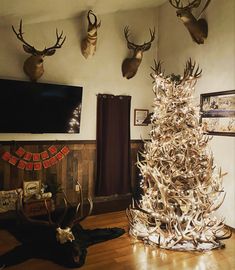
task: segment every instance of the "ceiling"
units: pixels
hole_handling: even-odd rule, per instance
[[[36,23],[48,21],[65,19],[79,16],[84,12],[91,9],[97,14],[101,14],[112,13],[120,11],[143,8],[149,8],[156,7],[162,4],[168,0],[0,0],[0,25],[4,25],[6,24],[13,23],[23,17],[25,23]]]

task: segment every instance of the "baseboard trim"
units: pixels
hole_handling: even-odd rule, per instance
[[[97,201],[99,200],[94,200],[94,205],[92,213],[92,215],[103,214],[103,213],[120,211],[124,210],[128,207],[131,202],[132,195],[128,195],[126,196],[121,198],[117,198],[104,200]]]

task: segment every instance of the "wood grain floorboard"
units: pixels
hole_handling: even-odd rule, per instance
[[[231,238],[224,241],[226,248],[204,252],[180,252],[161,249],[142,244],[141,242],[135,242],[128,234],[128,223],[124,211],[108,213],[95,216],[91,216],[82,222],[83,227],[89,229],[97,228],[120,227],[125,229],[126,233],[122,236],[118,238],[94,245],[88,248],[88,253],[85,265],[76,269],[87,270],[171,270],[235,270],[235,235],[233,234]],[[10,270],[65,270],[66,268],[57,265],[51,262],[37,259],[33,259],[15,266],[6,268]],[[3,253],[18,244],[14,237],[4,230],[0,230],[0,253]]]

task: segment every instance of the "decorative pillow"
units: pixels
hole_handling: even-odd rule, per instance
[[[0,213],[6,212],[10,210],[15,210],[16,208],[16,203],[18,196],[18,192],[22,192],[22,189],[16,189],[14,190],[4,191],[0,191]]]

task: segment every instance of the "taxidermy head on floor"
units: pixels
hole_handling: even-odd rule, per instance
[[[65,206],[62,214],[58,219],[58,213],[56,213],[56,217],[52,216],[50,212],[48,211],[48,221],[44,220],[33,219],[29,217],[24,213],[22,205],[22,199],[19,200],[18,207],[18,212],[21,216],[20,223],[17,221],[18,224],[8,224],[6,229],[12,233],[21,244],[4,254],[0,255],[0,266],[7,267],[21,263],[32,258],[44,259],[69,268],[81,267],[85,262],[88,247],[94,244],[118,237],[126,232],[120,228],[110,228],[86,230],[78,223],[87,216],[77,218],[77,214],[80,207],[80,203],[76,208],[68,208],[66,199],[64,197]],[[90,201],[90,213],[92,209],[92,202]],[[57,222],[51,221],[57,218]],[[47,204],[45,200],[45,205],[48,210]],[[22,218],[24,218],[24,222],[22,222]]]

